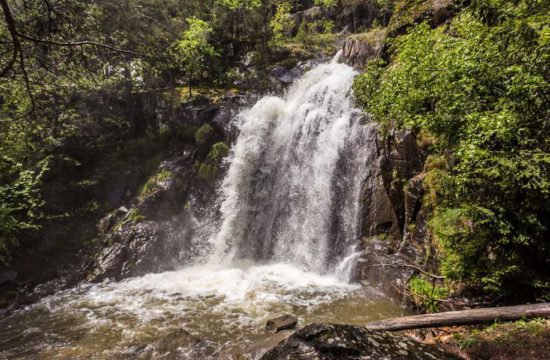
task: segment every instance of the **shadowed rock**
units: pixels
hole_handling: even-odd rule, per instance
[[[265,360],[307,360],[311,359],[326,360],[383,359],[390,360],[405,359],[409,360],[422,359],[459,359],[454,356],[444,352],[434,347],[418,343],[409,338],[385,332],[370,331],[362,327],[347,325],[321,324],[312,324],[297,332],[268,352],[260,359]]]

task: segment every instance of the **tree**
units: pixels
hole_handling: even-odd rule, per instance
[[[207,62],[209,58],[218,56],[216,51],[209,41],[209,37],[213,30],[208,23],[195,17],[187,18],[189,26],[187,30],[183,32],[182,38],[177,43],[177,48],[183,68],[187,75],[188,79],[189,96],[192,96],[192,82],[199,74],[207,68]]]
[[[295,26],[295,22],[291,14],[291,12],[293,7],[291,3],[287,1],[283,1],[277,5],[277,9],[270,23],[271,28],[273,33],[273,40],[276,44],[281,43],[287,38],[291,35],[292,30]]]

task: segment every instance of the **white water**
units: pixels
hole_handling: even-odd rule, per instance
[[[214,252],[210,263],[225,263],[245,259],[257,262],[289,262],[301,268],[321,274],[333,272],[339,262],[349,255],[348,248],[357,241],[359,224],[359,198],[366,165],[365,127],[359,123],[358,111],[353,107],[350,91],[356,72],[350,67],[334,62],[319,66],[304,75],[288,92],[284,98],[266,96],[252,108],[241,113],[237,119],[240,135],[231,153],[229,169],[221,188],[221,228],[213,240]]]
[[[200,337],[216,341],[221,349],[225,346],[239,346],[264,337],[262,330],[267,318],[287,313],[297,315],[302,323],[318,321],[362,324],[367,321],[401,313],[401,309],[374,293],[349,283],[358,255],[354,250],[359,236],[360,197],[362,182],[368,166],[367,126],[362,125],[349,93],[356,71],[335,62],[317,67],[306,74],[282,97],[266,96],[251,108],[242,112],[237,119],[240,135],[231,153],[228,172],[220,188],[220,223],[206,247],[211,249],[208,263],[161,274],[152,274],[116,283],[86,285],[56,294],[0,322],[0,345],[16,358],[33,358],[37,354],[58,358],[113,358],[138,346],[147,345],[181,327]]]

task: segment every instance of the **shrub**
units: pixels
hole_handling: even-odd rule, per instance
[[[354,92],[358,102],[385,128],[398,127],[433,136],[429,150],[433,161],[427,167],[426,184],[434,214],[430,224],[435,239],[443,254],[441,271],[452,280],[458,280],[493,293],[506,293],[519,297],[546,297],[550,289],[550,207],[550,158],[548,138],[548,97],[547,66],[550,55],[547,26],[550,18],[542,3],[523,1],[516,2],[479,0],[474,2],[447,26],[432,29],[425,22],[411,29],[408,34],[393,40],[394,62],[389,65],[379,61],[369,63],[364,74],[355,79]]]

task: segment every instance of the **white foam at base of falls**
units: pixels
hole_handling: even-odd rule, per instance
[[[213,251],[210,262],[215,264],[246,260],[262,263],[285,262],[319,273],[329,273],[348,254],[347,249],[358,240],[361,188],[367,156],[364,142],[366,127],[360,123],[359,111],[354,108],[350,90],[356,73],[351,67],[338,63],[334,63],[320,65],[307,73],[291,87],[283,98],[266,96],[251,108],[240,113],[237,119],[240,134],[229,159],[230,166],[220,189],[220,210],[222,216],[220,230],[212,239]]]

